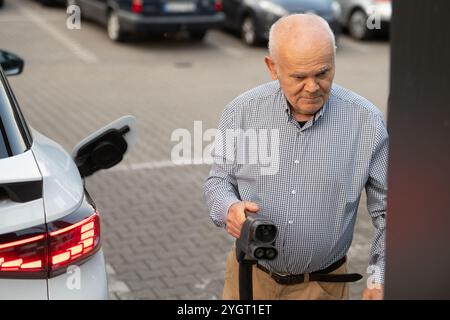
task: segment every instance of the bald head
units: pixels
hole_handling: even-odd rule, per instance
[[[334,36],[327,22],[318,16],[309,14],[296,14],[281,18],[271,28],[269,43],[270,56],[266,56],[264,60],[271,74],[272,80],[277,80],[288,102],[292,113],[297,121],[308,121],[323,107],[330,95],[335,72],[335,44]]]
[[[270,30],[269,41],[269,50],[270,56],[275,60],[280,50],[288,48],[289,50],[296,49],[300,50],[304,49],[308,49],[314,46],[321,46],[324,50],[329,49],[335,54],[335,37],[328,23],[322,17],[312,14],[294,14],[280,18],[277,22],[273,24]]]

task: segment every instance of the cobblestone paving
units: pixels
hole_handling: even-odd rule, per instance
[[[233,240],[210,222],[206,208],[201,198],[201,188],[210,168],[205,165],[167,166],[173,144],[170,139],[173,129],[186,128],[192,132],[194,120],[201,120],[205,129],[214,127],[225,104],[242,91],[269,80],[263,64],[265,48],[247,48],[236,38],[220,31],[212,31],[203,43],[191,43],[186,40],[138,40],[125,45],[112,44],[107,38],[104,28],[88,22],[83,22],[81,31],[66,30],[64,9],[44,8],[33,1],[7,1],[0,13],[0,41],[2,47],[18,54],[27,60],[23,75],[9,79],[26,116],[34,128],[51,137],[69,150],[86,135],[122,115],[131,114],[137,116],[140,133],[140,142],[118,169],[100,172],[87,180],[87,187],[98,205],[102,219],[103,244],[106,256],[111,299],[220,299],[222,290],[226,254]],[[358,43],[343,37],[339,43],[336,81],[358,92],[376,103],[386,113],[389,43],[381,42]],[[353,245],[349,254],[349,270],[365,274],[366,266],[373,230],[362,198]],[[351,286],[351,298],[358,298],[364,285],[363,281]],[[80,52],[88,53],[96,59],[87,59]]]

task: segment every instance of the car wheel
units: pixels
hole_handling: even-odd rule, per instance
[[[204,31],[200,31],[190,32],[190,36],[192,40],[197,41],[202,41],[205,37],[207,32],[205,31],[207,30],[202,30]]]
[[[368,17],[364,12],[360,10],[355,10],[350,17],[348,27],[350,35],[354,38],[360,40],[364,40],[369,38],[370,36],[370,31],[367,26],[367,21]]]
[[[126,35],[121,26],[119,17],[115,11],[111,11],[108,16],[107,25],[107,32],[108,36],[112,41],[119,42],[124,42],[126,39]]]
[[[1,0],[0,1],[0,7],[4,6],[3,5],[3,2],[5,1]]]
[[[241,26],[241,37],[244,43],[250,46],[254,46],[258,45],[261,41],[257,34],[256,25],[255,19],[251,16],[248,16],[243,19]]]

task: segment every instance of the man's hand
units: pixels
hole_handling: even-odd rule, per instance
[[[383,285],[379,285],[378,288],[374,288],[372,289],[366,288],[363,292],[362,296],[362,300],[382,300],[384,297],[384,287]]]
[[[245,211],[249,211],[255,214],[259,209],[256,203],[244,201],[240,201],[231,205],[228,211],[226,225],[226,229],[229,234],[236,238],[239,238],[242,226],[246,219]]]

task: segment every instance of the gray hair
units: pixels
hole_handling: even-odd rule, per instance
[[[274,49],[277,45],[277,42],[276,31],[281,24],[282,24],[284,19],[288,17],[297,16],[302,16],[307,15],[317,17],[318,19],[325,28],[325,30],[329,33],[332,44],[333,49],[334,51],[334,55],[336,55],[336,43],[335,36],[327,21],[323,18],[313,13],[306,13],[304,14],[293,14],[284,16],[278,20],[271,26],[269,35],[268,48],[270,56],[274,57]]]

